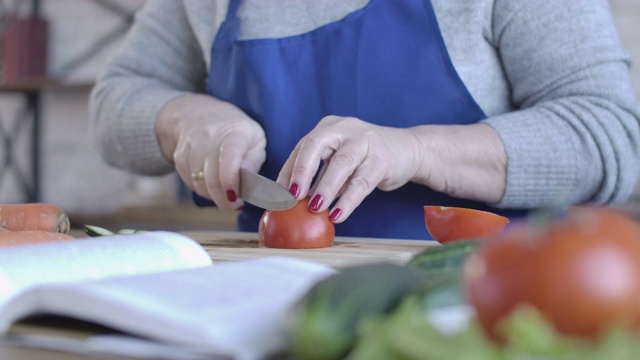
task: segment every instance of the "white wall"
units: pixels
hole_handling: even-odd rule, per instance
[[[102,160],[93,146],[94,142],[89,133],[87,100],[89,93],[89,87],[51,89],[43,93],[43,200],[58,204],[71,213],[106,213],[123,206],[134,204],[171,204],[177,201],[177,181],[174,175],[157,178],[135,176],[107,166]],[[50,68],[53,75],[70,59],[82,51],[105,32],[119,25],[121,20],[88,0],[43,0],[43,10],[51,22],[52,41]],[[636,61],[633,71],[635,89],[640,95],[640,0],[611,0],[612,6],[623,42]],[[69,78],[70,81],[83,83],[92,81],[117,43],[106,47],[91,61],[73,71]],[[22,201],[12,174],[0,174],[0,203]],[[7,122],[20,107],[20,98],[3,95],[0,99],[0,124],[7,126]],[[15,141],[20,152],[20,163],[25,172],[29,151],[27,138],[23,135]],[[145,0],[118,0],[119,5],[135,10],[143,4]],[[27,11],[29,1],[22,0]],[[8,4],[15,0],[0,0]],[[0,148],[0,160],[5,156]]]

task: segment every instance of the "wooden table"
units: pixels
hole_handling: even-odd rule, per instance
[[[204,247],[214,261],[237,261],[266,256],[289,256],[323,263],[338,269],[359,264],[375,262],[389,262],[399,264],[404,264],[415,254],[429,246],[433,246],[435,242],[408,240],[395,240],[367,238],[337,237],[332,248],[316,249],[296,249],[298,250],[259,248],[257,234],[253,233],[231,232],[180,232],[194,239]]]
[[[337,269],[341,269],[349,266],[375,262],[389,262],[399,264],[403,264],[410,260],[413,255],[430,246],[435,246],[434,242],[425,241],[338,237],[332,248],[296,250],[259,248],[257,234],[253,233],[229,232],[203,232],[189,231],[181,233],[192,238],[201,244],[210,255],[214,262],[231,261],[238,261],[267,256],[283,256],[294,257],[324,263]],[[80,355],[33,349],[4,346],[0,345],[0,360],[38,360],[42,359],[53,360],[130,360],[129,358],[106,355]]]

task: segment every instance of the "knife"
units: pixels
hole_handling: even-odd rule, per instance
[[[295,197],[283,186],[269,179],[247,169],[240,167],[240,182],[239,197],[246,202],[261,208],[277,210],[283,210],[291,208],[297,203]]]

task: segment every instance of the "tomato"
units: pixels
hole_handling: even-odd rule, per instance
[[[491,337],[499,338],[499,323],[517,306],[525,303],[533,306],[546,316],[559,332],[568,335],[593,339],[613,326],[636,327],[640,322],[640,225],[622,213],[608,208],[572,208],[563,216],[554,219],[544,226],[534,222],[521,222],[510,224],[499,238],[483,244],[465,263],[463,269],[463,283],[470,303],[476,310],[478,320]]]
[[[332,247],[335,235],[335,224],[329,220],[329,209],[319,213],[311,212],[307,206],[309,198],[305,199],[300,201],[292,208],[285,210],[266,210],[263,214],[260,221],[258,234],[260,246],[272,248],[294,249],[317,248]]]
[[[469,256],[463,265],[463,282],[469,303],[476,309],[477,319],[488,335],[495,340],[501,340],[498,324],[503,318],[514,310],[517,306],[531,298],[530,289],[531,277],[533,273],[533,249],[527,242],[513,241],[494,241],[490,240]]]
[[[510,220],[503,216],[489,212],[467,208],[434,206],[424,206],[424,212],[425,224],[428,232],[437,242],[442,243],[464,239],[473,238],[493,238],[499,235]]]

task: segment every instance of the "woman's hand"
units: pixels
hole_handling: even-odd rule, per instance
[[[313,211],[324,211],[338,197],[330,215],[331,220],[337,223],[344,222],[357,206],[376,188],[386,191],[395,190],[410,181],[419,183],[450,195],[493,203],[501,200],[506,184],[506,155],[501,141],[493,129],[486,124],[460,125],[426,125],[409,128],[396,128],[374,125],[355,118],[330,116],[322,119],[317,126],[298,143],[279,174],[278,182],[289,189],[299,199],[311,194],[309,208]],[[322,161],[322,167],[314,184],[310,184]]]
[[[344,221],[361,202],[368,195],[377,187],[383,190],[392,190],[401,186],[414,177],[420,160],[418,140],[410,131],[374,125],[355,118],[347,117],[329,116],[322,119],[316,127],[298,143],[279,174],[278,182],[290,189],[297,199],[302,199],[310,192],[311,198],[309,206],[312,211],[325,211],[336,197],[340,197],[330,214],[331,220],[337,223]],[[321,160],[324,164],[314,187],[310,190],[312,178],[316,173]]]
[[[227,210],[240,209],[243,205],[242,200],[237,197],[239,189],[239,170],[240,166],[257,172],[265,159],[266,137],[260,125],[235,106],[206,95],[190,94],[175,99],[166,105],[159,114],[156,126],[156,132],[165,157],[174,163],[178,174],[188,187],[201,196],[213,200],[220,209]]]

